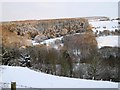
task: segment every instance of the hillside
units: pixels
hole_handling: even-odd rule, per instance
[[[18,67],[2,66],[0,68],[3,68],[1,69],[2,75],[2,80],[0,80],[1,84],[0,82],[0,87],[6,88],[10,88],[10,82],[14,80],[16,83],[17,88],[29,88],[27,89],[31,88],[118,88],[118,83],[116,83],[105,81],[97,81],[81,79],[70,78],[57,76],[46,74],[41,72],[37,72],[29,69],[28,68]],[[36,90],[38,89],[34,89]]]
[[[24,43],[24,39],[31,39],[29,40],[36,38],[34,37],[38,36],[42,37],[40,36],[46,37],[43,39],[46,39],[58,37],[63,36],[68,34],[72,34],[77,32],[78,33],[86,32],[86,30],[90,30],[90,27],[88,22],[87,19],[81,18],[70,18],[66,19],[67,18],[63,19],[58,19],[42,20],[31,20],[21,21],[5,22],[2,23],[3,40],[2,40],[4,45],[5,44],[9,46],[11,44],[9,43],[5,43],[10,41],[9,40],[14,40],[12,41],[18,44],[21,39]],[[18,40],[19,38],[20,40]],[[8,38],[9,36],[9,39]]]
[[[88,22],[91,18],[89,20],[82,18],[63,19],[43,20],[33,20],[23,21],[5,22],[3,23],[1,31],[3,32],[2,35],[2,40],[3,44],[2,49],[2,54],[0,55],[2,58],[2,64],[5,65],[13,66],[30,67],[35,70],[38,70],[45,73],[54,75],[58,76],[71,77],[73,78],[88,79],[100,80],[118,82],[120,81],[119,75],[120,61],[119,62],[120,56],[119,52],[120,47],[118,42],[120,33],[119,30],[118,25],[116,20],[112,20],[102,21],[99,20],[99,17],[95,17],[95,20],[93,17],[93,21]],[[101,18],[106,20],[106,16],[105,18]],[[88,24],[90,23],[91,25]]]

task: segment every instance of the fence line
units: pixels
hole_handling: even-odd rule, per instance
[[[11,83],[1,82],[0,83],[0,90],[4,88],[11,88]],[[43,89],[31,87],[23,85],[17,84],[16,83],[16,88],[29,88],[37,90],[41,90]]]

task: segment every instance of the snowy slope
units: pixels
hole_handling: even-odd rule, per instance
[[[62,43],[58,45],[55,44],[55,41],[58,40],[62,40],[63,36],[62,37],[52,38],[53,39],[44,40],[43,42],[37,43],[34,41],[32,41],[32,44],[35,45],[46,44],[46,46],[51,46],[53,48],[58,49],[59,45],[63,46],[63,44]]]
[[[43,43],[49,44],[55,42],[56,40],[60,40],[64,37],[62,36],[63,37],[59,37],[51,39],[45,40],[39,44],[45,44]]]
[[[119,28],[118,21],[116,20],[114,21],[95,21],[89,22],[92,26],[96,28],[97,29],[93,29],[94,33],[96,30],[100,31],[107,30],[112,31],[116,31],[114,30]],[[105,29],[102,27],[107,27]]]
[[[118,83],[111,82],[105,81],[95,81],[91,80],[79,79],[71,78],[63,77],[55,76],[39,72],[34,71],[27,68],[21,67],[15,67],[5,66],[1,66],[0,68],[3,68],[2,73],[1,71],[2,75],[2,81],[0,81],[1,82],[6,82],[10,83],[12,81],[16,81],[18,85],[22,85],[31,87],[36,88],[116,88],[118,87]]]
[[[120,38],[120,36],[100,36],[102,37],[98,37],[96,38],[98,45],[99,48],[106,46],[116,47],[120,47],[120,43],[118,42]]]
[[[119,28],[118,21],[116,20],[112,21],[90,21],[90,24],[94,27],[96,27],[92,30],[95,32],[97,31],[95,30],[102,31],[107,30],[112,31],[116,31],[114,30]],[[101,36],[96,38],[98,45],[99,48],[106,46],[116,47],[120,47],[120,43],[119,45],[118,41],[120,38],[120,36]],[[102,28],[105,27],[107,28]]]

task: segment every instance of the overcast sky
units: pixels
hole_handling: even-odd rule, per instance
[[[5,2],[1,4],[2,6],[1,11],[2,9],[2,16],[1,21],[8,21],[23,20],[40,19],[46,19],[55,18],[72,17],[72,18],[76,17],[80,17],[95,16],[100,16],[117,17],[118,15],[118,2]]]

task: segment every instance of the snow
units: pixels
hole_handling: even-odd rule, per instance
[[[32,43],[33,46],[38,45],[46,44],[44,45],[48,46],[52,46],[50,47],[57,49],[60,49],[58,48],[63,46],[63,43],[61,43],[58,45],[55,44],[55,41],[58,40],[62,40],[63,36],[62,37],[52,38],[53,39],[44,40],[43,42],[37,43],[33,40]]]
[[[98,45],[99,48],[106,46],[116,47],[120,47],[120,43],[118,42],[120,38],[120,36],[100,36],[102,37],[98,37],[96,38]]]
[[[32,41],[33,46],[38,45],[40,44],[38,43],[37,43],[34,41]]]
[[[114,30],[119,28],[118,21],[116,20],[112,21],[91,21],[89,22],[92,26],[96,28],[97,29],[93,29],[94,33],[96,30],[101,31],[107,30],[112,31],[116,31]],[[105,29],[102,27],[107,27]]]
[[[34,40],[32,41],[33,45],[45,44],[48,45],[53,43],[57,40],[60,40],[64,37],[59,37],[50,39],[46,40],[42,41],[44,42],[36,43]]]
[[[2,80],[0,82],[4,82],[9,83],[13,81],[16,81],[17,87],[19,87],[21,86],[22,89],[22,86],[26,86],[34,88],[118,88],[118,83],[111,82],[107,81],[97,81],[91,80],[79,79],[71,78],[56,76],[51,75],[40,72],[37,72],[30,69],[26,67],[19,67],[15,66],[17,67],[7,66],[0,66],[1,69],[2,67],[1,75],[2,73]]]
[[[118,21],[119,20],[114,20],[112,21],[90,21],[89,23],[94,27],[96,28],[93,28],[93,31],[96,32],[96,30],[101,31],[107,30],[112,31],[116,31],[114,30],[119,28]],[[115,36],[109,35],[111,36],[101,36],[96,38],[98,44],[98,48],[104,47],[105,46],[116,47],[120,47],[120,45],[118,41],[119,41],[120,36],[113,35]],[[102,28],[105,27],[107,28]]]
[[[47,43],[45,44],[49,44],[55,42],[56,40],[60,40],[64,37],[56,37],[58,38],[54,38],[46,40],[45,39],[42,43],[41,41],[41,44]]]

